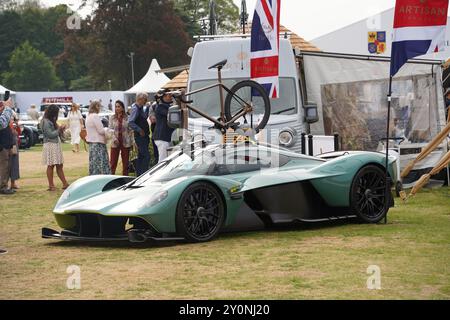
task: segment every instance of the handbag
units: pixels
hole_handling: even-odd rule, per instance
[[[85,142],[86,142],[87,132],[86,128],[82,128],[80,132],[80,138]]]

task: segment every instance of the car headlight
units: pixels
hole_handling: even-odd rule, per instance
[[[164,200],[168,197],[168,191],[164,190],[157,192],[152,195],[151,195],[149,199],[145,201],[141,207],[150,207],[154,206],[158,204]]]
[[[66,189],[61,196],[56,204],[56,208],[57,207],[61,204],[65,202],[69,199],[70,195],[70,191],[67,189]]]
[[[279,144],[285,147],[290,147],[294,146],[297,141],[297,133],[295,129],[291,128],[286,128],[288,129],[284,129],[280,132],[279,139]]]

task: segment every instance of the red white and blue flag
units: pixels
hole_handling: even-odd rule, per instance
[[[280,23],[280,10],[281,0],[257,0],[255,11],[253,16],[251,36],[251,78],[259,83],[264,87],[271,98],[279,98],[279,45]]]
[[[407,61],[415,57],[444,50],[449,0],[397,0],[395,8],[394,26],[391,61],[391,69],[390,73],[393,77]]]

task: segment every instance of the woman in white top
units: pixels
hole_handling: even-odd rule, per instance
[[[73,147],[72,151],[76,153],[80,152],[79,151],[80,137],[81,128],[84,126],[83,119],[82,115],[79,109],[79,105],[73,103],[71,107],[71,109],[68,115],[70,132],[71,132],[71,143]]]
[[[89,108],[89,113],[86,119],[86,127],[87,135],[86,140],[89,144],[89,175],[109,175],[111,172],[106,144],[106,140],[105,129],[101,120],[98,114],[100,111],[101,106],[99,101],[92,101]]]

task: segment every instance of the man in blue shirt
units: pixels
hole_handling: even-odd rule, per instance
[[[148,95],[145,93],[139,93],[136,98],[136,102],[132,105],[131,114],[129,118],[129,126],[134,132],[135,141],[138,149],[138,155],[136,163],[136,172],[137,176],[139,176],[146,172],[149,168],[150,159],[149,146],[150,140],[149,136],[150,132],[149,125],[147,121],[148,117],[148,110],[145,110],[144,108],[148,100]]]

